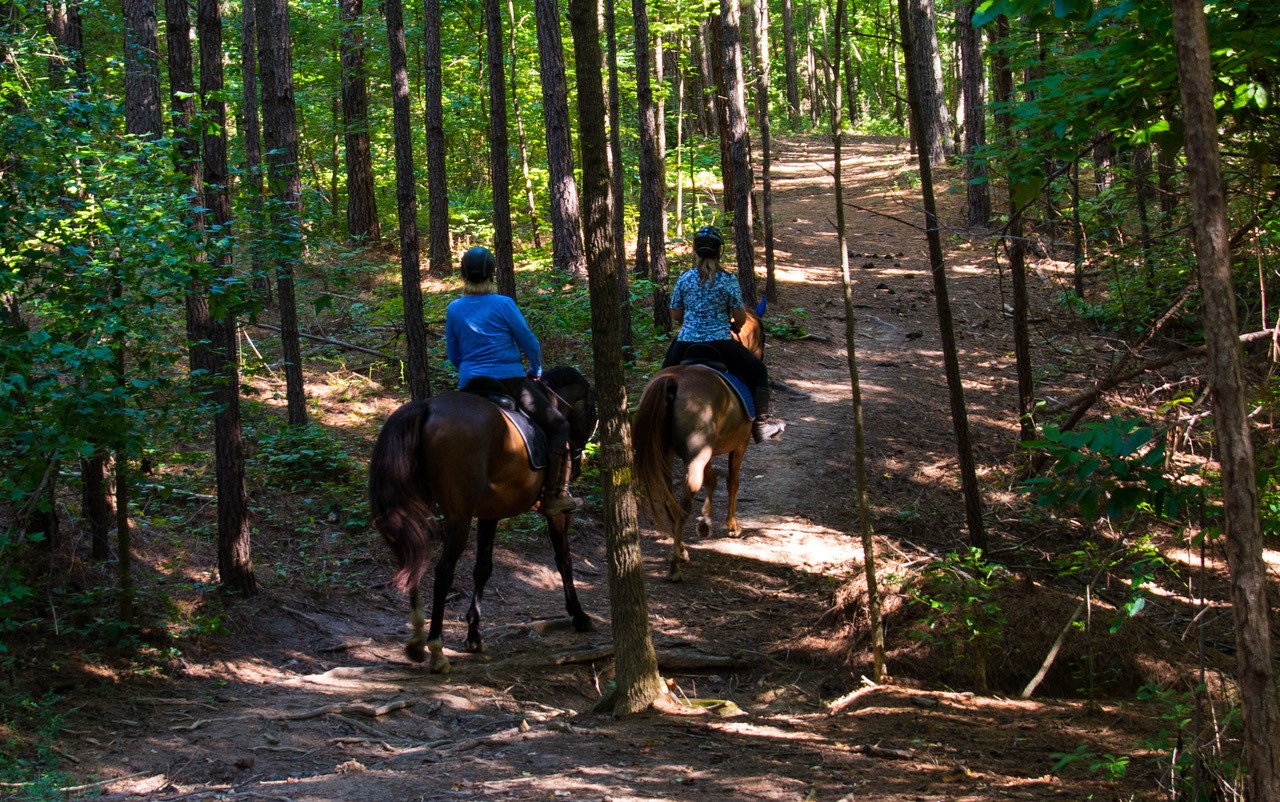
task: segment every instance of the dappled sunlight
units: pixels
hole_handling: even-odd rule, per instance
[[[814,524],[801,517],[756,514],[750,517],[751,528],[768,537],[719,538],[695,541],[691,544],[726,555],[778,565],[797,566],[805,570],[821,574],[833,573],[854,563],[860,563],[863,555],[860,541],[851,535]]]

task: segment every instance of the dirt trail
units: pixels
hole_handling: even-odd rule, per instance
[[[422,799],[763,800],[942,800],[1154,798],[1151,784],[1107,785],[1082,770],[1065,781],[1046,776],[1055,758],[1085,743],[1093,753],[1121,752],[1136,741],[1140,720],[1123,708],[1017,701],[896,685],[864,690],[833,716],[828,703],[857,689],[866,665],[846,664],[845,628],[823,620],[842,581],[861,572],[852,476],[853,435],[829,155],[818,142],[784,141],[773,166],[780,301],[774,314],[802,308],[811,338],[767,345],[779,412],[791,422],[784,440],[749,450],[739,504],[744,537],[725,539],[721,503],[714,538],[689,540],[691,562],[680,586],[663,581],[668,543],[646,528],[644,546],[654,638],[664,655],[691,648],[739,662],[722,671],[663,670],[681,695],[733,700],[732,716],[608,718],[587,712],[608,677],[608,660],[585,660],[591,649],[610,644],[603,535],[588,512],[573,535],[579,591],[600,627],[588,637],[541,623],[563,614],[558,578],[541,534],[504,534],[485,608],[488,658],[450,651],[455,673],[438,678],[404,662],[405,602],[384,587],[362,596],[294,598],[269,590],[232,623],[236,631],[205,655],[186,655],[183,679],[89,698],[69,721],[62,750],[76,757],[75,774],[123,777],[105,788],[108,798],[350,800]],[[872,494],[882,539],[898,552],[952,545],[962,524],[924,239],[918,230],[880,215],[851,209],[849,219]],[[1009,353],[996,279],[961,256],[953,259],[953,293],[966,361],[999,369],[967,386],[979,452],[1006,453],[1015,434],[1001,398]],[[848,147],[849,202],[911,221],[920,217],[904,205],[898,179],[909,159],[897,141],[857,140]],[[466,599],[459,597],[446,618],[446,646],[460,649]],[[459,566],[459,587],[469,590],[470,562]]]

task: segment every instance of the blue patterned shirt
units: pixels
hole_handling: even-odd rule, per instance
[[[689,269],[678,278],[671,297],[670,309],[684,309],[683,322],[677,340],[685,342],[705,342],[732,339],[731,314],[733,310],[742,309],[744,305],[736,276],[717,270],[709,287],[701,285],[697,269]]]

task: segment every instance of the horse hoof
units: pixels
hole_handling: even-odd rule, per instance
[[[420,663],[425,662],[425,646],[424,641],[410,641],[406,646],[406,655],[411,662]]]
[[[696,530],[699,537],[706,538],[711,536],[712,528],[710,521],[703,519],[698,519],[696,526]]]
[[[669,582],[675,583],[679,583],[683,581],[683,577],[682,572],[679,567],[673,564],[669,570],[667,578]]]
[[[485,653],[485,648],[483,643],[480,639],[472,640],[468,639],[465,645],[466,651],[470,653],[483,654]]]
[[[581,633],[590,632],[594,631],[595,627],[594,620],[589,616],[584,614],[579,617],[574,617],[573,621],[574,631]]]
[[[448,674],[451,670],[451,666],[449,661],[443,653],[443,646],[441,641],[437,640],[429,641],[427,646],[431,654],[431,659],[429,664],[429,668],[432,673],[441,674]]]
[[[727,533],[728,537],[732,539],[737,539],[741,537],[742,533],[740,529],[736,527],[727,529]]]

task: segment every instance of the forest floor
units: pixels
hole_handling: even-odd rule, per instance
[[[911,157],[900,140],[857,138],[847,143],[844,171],[871,510],[880,571],[891,577],[885,606],[890,679],[874,685],[861,591],[864,567],[854,481],[854,432],[829,147],[815,139],[779,141],[773,165],[778,301],[769,312],[801,322],[809,336],[767,343],[777,410],[790,424],[782,440],[749,448],[739,501],[742,538],[725,538],[722,497],[712,538],[689,537],[691,557],[681,585],[664,581],[669,541],[641,517],[652,632],[675,696],[728,702],[700,716],[649,714],[617,719],[590,711],[611,673],[607,563],[600,509],[589,507],[575,519],[572,541],[579,594],[598,628],[580,635],[562,626],[563,600],[548,545],[539,531],[504,525],[484,610],[488,655],[461,651],[471,563],[465,557],[446,619],[445,639],[454,672],[438,677],[404,659],[408,604],[388,587],[389,555],[371,532],[361,536],[357,550],[329,554],[334,567],[358,579],[325,591],[306,590],[263,567],[264,590],[226,616],[227,635],[204,638],[166,678],[80,677],[63,691],[67,712],[57,747],[71,776],[112,780],[87,791],[110,799],[445,800],[857,800],[1166,799],[1158,740],[1166,707],[1136,700],[1134,688],[1145,681],[1179,682],[1195,671],[1180,631],[1067,647],[1045,683],[1029,700],[1019,696],[1082,597],[1083,583],[1063,588],[1028,579],[1011,589],[1002,649],[988,660],[988,692],[976,693],[955,660],[959,647],[906,636],[919,630],[895,582],[940,555],[964,547],[967,536],[927,250]],[[995,265],[990,241],[955,230],[963,195],[944,195],[950,290],[975,456],[992,543],[1048,552],[1067,526],[1032,514],[1016,486],[1016,382],[1006,277]],[[1067,399],[1111,353],[1054,303],[1070,278],[1047,258],[1032,265],[1034,351],[1044,394]],[[397,401],[391,393],[363,392],[358,402],[326,389],[320,376],[309,388],[325,421],[344,414],[366,444]],[[690,668],[689,654],[727,659],[723,668]],[[1215,617],[1230,642],[1230,616],[1217,607]],[[1186,610],[1167,607],[1171,620],[1187,620]]]

